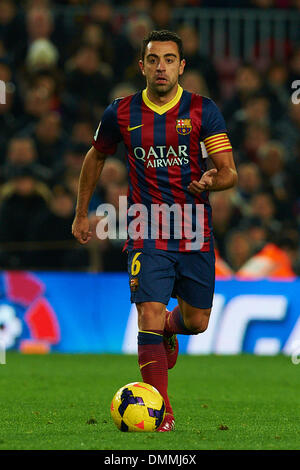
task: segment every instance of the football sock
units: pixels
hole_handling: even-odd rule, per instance
[[[188,329],[185,325],[178,305],[173,309],[173,311],[169,312],[166,313],[166,318],[164,330],[163,334],[166,336],[170,336],[174,334],[192,335],[193,333],[192,331]]]
[[[167,391],[168,383],[168,366],[165,348],[163,341],[163,330],[148,330],[146,331],[139,331],[138,336],[138,360],[143,381],[155,387],[161,394],[164,400],[167,412],[173,414],[172,407],[171,407]]]

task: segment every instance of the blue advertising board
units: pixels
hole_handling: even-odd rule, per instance
[[[3,272],[0,279],[0,344],[7,349],[14,348],[26,352],[107,353],[136,353],[137,317],[135,306],[130,304],[128,280],[127,274],[101,273],[61,273]],[[244,281],[232,280],[216,282],[213,310],[208,330],[199,335],[179,336],[180,352],[190,354],[237,354],[242,352],[258,354],[293,354],[300,345],[300,279],[284,282],[276,282],[268,280],[256,281]],[[176,304],[176,299],[171,299],[168,309],[172,309]]]

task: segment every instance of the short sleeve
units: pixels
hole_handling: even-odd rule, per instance
[[[203,98],[202,117],[202,124],[201,139],[203,140],[208,155],[211,155],[222,152],[232,152],[232,147],[228,137],[227,132],[226,125],[223,117],[219,109],[215,103],[210,98]]]
[[[203,140],[206,138],[219,133],[227,133],[226,125],[223,117],[219,109],[213,100],[209,99],[210,98],[203,97],[202,118],[202,134],[201,136]]]
[[[104,112],[101,120],[95,133],[93,141],[93,145],[99,152],[112,155],[116,152],[118,143],[122,140],[122,135],[121,135],[118,123],[117,114],[118,105],[120,100],[118,99],[106,108]]]

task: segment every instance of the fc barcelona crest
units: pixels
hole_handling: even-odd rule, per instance
[[[185,119],[180,119],[176,120],[176,130],[178,134],[182,135],[186,135],[191,133],[192,129],[192,125],[190,117]]]
[[[131,278],[130,281],[130,290],[133,292],[137,291],[137,290],[139,286],[139,282],[138,278]]]

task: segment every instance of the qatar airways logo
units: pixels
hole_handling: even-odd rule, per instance
[[[136,159],[142,161],[146,164],[146,168],[157,168],[171,166],[181,166],[189,163],[189,156],[187,152],[187,145],[180,145],[175,150],[173,146],[168,146],[160,145],[158,146],[150,146],[147,151],[142,147],[134,147],[133,151]]]

